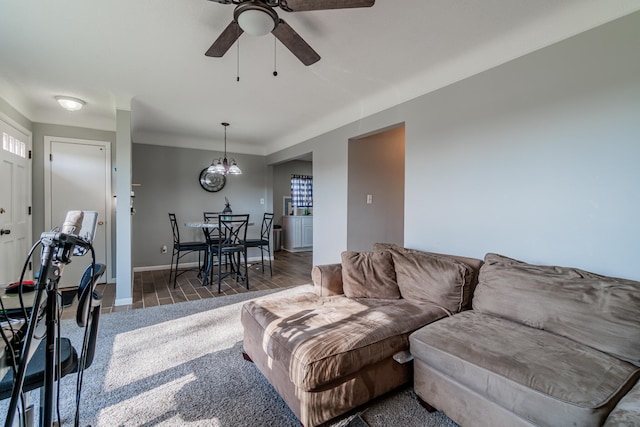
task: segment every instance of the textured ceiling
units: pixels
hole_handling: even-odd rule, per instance
[[[261,37],[241,36],[239,54],[235,44],[223,58],[204,57],[204,53],[233,17],[233,7],[206,0],[108,0],[98,1],[76,0],[3,0],[0,6],[0,96],[32,121],[111,130],[115,130],[115,109],[132,110],[133,141],[199,148],[219,149],[223,135],[222,121],[229,121],[228,138],[232,150],[265,155],[482,71],[522,55],[640,9],[638,0],[378,0],[372,8],[290,13],[277,11],[323,58],[307,68],[271,35]],[[60,109],[54,100],[55,95],[75,96],[88,102],[84,109],[73,114]],[[235,82],[239,64],[240,82]],[[279,76],[273,77],[274,62]]]

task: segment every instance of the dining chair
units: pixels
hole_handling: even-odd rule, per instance
[[[211,228],[203,227],[203,233],[205,237],[205,241],[210,245],[218,243],[220,235],[218,228]],[[212,223],[217,224],[220,212],[203,212],[203,218],[205,223]]]
[[[208,272],[207,279],[203,282],[206,286],[207,280],[210,282],[212,279],[212,269],[210,265],[210,260],[213,249],[213,247],[218,245],[220,237],[220,234],[218,226],[218,217],[221,212],[203,212],[203,218],[205,223],[215,224],[215,228],[203,227],[202,230],[206,241],[209,247],[209,256],[206,257],[204,271]]]
[[[244,243],[246,236],[249,219],[249,214],[226,214],[218,216],[218,223],[219,241],[217,245],[212,245],[212,251],[209,257],[209,261],[213,271],[214,262],[213,261],[214,255],[216,258],[218,290],[219,294],[221,291],[221,283],[223,278],[234,275],[237,283],[240,279],[244,281],[247,289],[249,289],[249,281],[247,261],[247,249]],[[223,274],[222,272],[223,260],[223,256],[228,263]],[[244,263],[244,274],[242,274],[241,269]]]
[[[189,242],[183,242],[180,238],[179,228],[175,213],[169,213],[173,236],[173,247],[169,281],[170,281],[173,274],[173,280],[174,288],[176,288],[177,282],[177,277],[182,274],[193,269],[185,269],[179,273],[179,260],[183,257],[194,252],[198,252],[198,268],[199,272],[198,277],[201,277],[202,266],[201,259],[201,255],[204,251],[204,259],[207,259],[209,248],[207,242],[201,242],[197,241]],[[174,258],[175,260],[175,269],[174,266]]]
[[[270,274],[272,277],[272,263],[270,239],[274,215],[273,213],[264,213],[261,228],[261,235],[260,239],[248,239],[243,242],[247,248],[260,248],[261,252],[261,257],[262,273],[264,273],[264,253],[266,250],[269,263]]]

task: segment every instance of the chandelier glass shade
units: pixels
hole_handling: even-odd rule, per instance
[[[213,160],[207,171],[211,173],[219,174],[224,175],[238,175],[243,173],[237,164],[236,160],[232,158],[230,159],[227,158],[226,142],[226,138],[227,128],[229,125],[229,123],[224,122],[221,123],[225,130],[224,139],[224,157],[217,158]]]

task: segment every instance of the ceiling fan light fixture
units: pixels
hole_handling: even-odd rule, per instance
[[[71,97],[63,96],[56,96],[55,98],[61,107],[69,111],[77,111],[81,109],[86,103],[85,101],[80,99]]]
[[[205,53],[206,56],[219,58],[223,56],[242,34],[247,33],[258,37],[270,33],[285,46],[306,66],[312,65],[321,59],[317,52],[290,26],[283,20],[279,18],[275,9],[279,8],[287,12],[360,8],[371,7],[375,4],[375,0],[211,0],[223,4],[231,4],[235,5],[233,20],[223,31]]]
[[[278,18],[277,14],[273,9],[266,5],[258,2],[246,2],[237,7],[234,13],[234,17],[241,29],[246,33],[255,36],[262,36],[268,34],[275,29],[278,22]]]

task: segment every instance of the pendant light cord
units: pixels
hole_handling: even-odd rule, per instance
[[[238,40],[237,43],[237,82],[241,81],[240,80],[239,71],[240,73],[240,40]],[[226,132],[226,126],[225,128],[225,134]]]
[[[277,45],[277,41],[274,35],[274,68],[273,75],[274,77],[278,76],[277,67],[277,57],[276,53]]]

